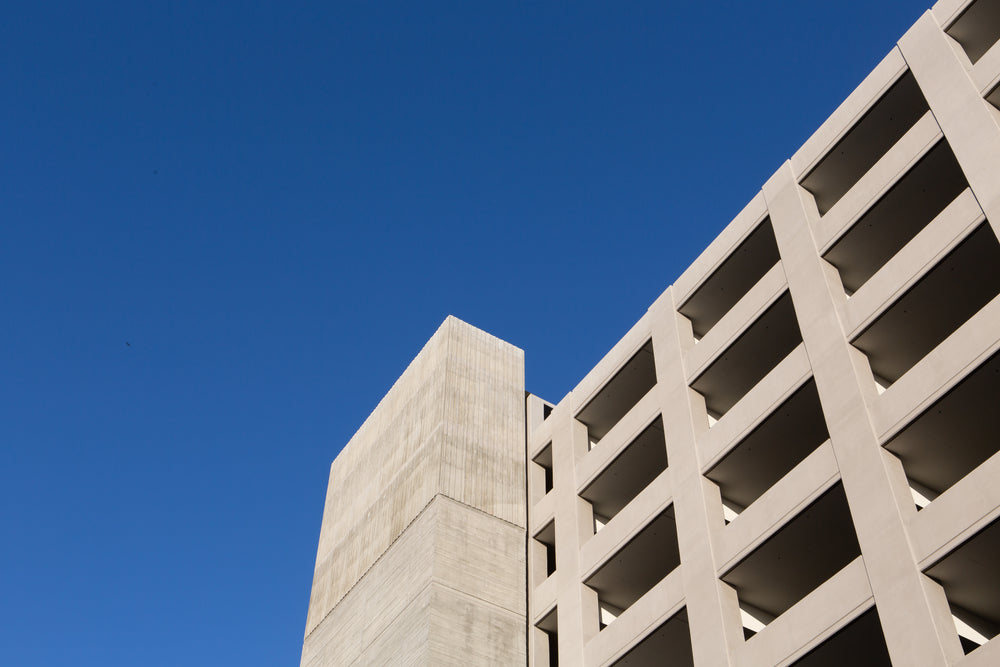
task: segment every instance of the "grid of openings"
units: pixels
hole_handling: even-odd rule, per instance
[[[803,204],[794,222],[768,200],[739,219],[696,266],[711,267],[671,288],[599,367],[612,370],[588,379],[546,418],[536,442],[529,427],[529,498],[537,513],[528,550],[534,588],[550,596],[535,608],[532,665],[557,664],[560,638],[564,661],[587,665],[699,664],[726,650],[733,664],[890,665],[893,650],[904,651],[887,614],[902,614],[884,586],[879,599],[871,562],[895,539],[925,603],[939,643],[949,664],[979,650],[980,664],[1000,664],[1000,553],[1000,444],[991,415],[1000,401],[1000,244],[994,227],[1000,182],[986,192],[960,136],[947,130],[920,67],[901,57],[898,71],[876,70],[873,94],[829,121],[838,129],[789,182]],[[984,84],[974,99],[996,119],[1000,105],[1000,1],[976,0],[954,14],[942,31],[963,50]],[[869,497],[885,503],[892,525],[876,538],[864,532]],[[884,464],[884,476],[857,472],[863,446],[851,440],[854,433],[869,434],[869,453]],[[811,261],[823,276],[807,289],[791,265]],[[801,295],[828,295],[824,324],[817,324],[817,306]],[[689,627],[707,617],[705,604],[719,608],[717,626]],[[843,354],[835,364],[825,359],[833,335]],[[854,392],[859,408],[847,414],[840,392]],[[809,245],[793,245],[803,226],[812,234]],[[556,570],[556,524],[564,541]],[[689,596],[717,591],[710,603]],[[884,495],[870,494],[866,485],[883,485]],[[1000,153],[988,167],[1000,174]],[[1000,134],[995,122],[981,131]]]

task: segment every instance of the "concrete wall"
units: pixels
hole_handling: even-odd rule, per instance
[[[332,464],[308,615],[302,665],[393,664],[447,664],[446,655],[457,650],[455,664],[468,664],[468,644],[482,647],[481,665],[524,654],[524,386],[523,351],[449,316]]]

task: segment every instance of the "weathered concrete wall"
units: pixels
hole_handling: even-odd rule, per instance
[[[472,636],[487,636],[481,664],[524,662],[524,524],[524,380],[523,351],[449,316],[332,464],[315,570],[302,659],[302,665],[395,664],[447,664],[448,651],[457,650],[458,664],[470,664],[467,648]]]

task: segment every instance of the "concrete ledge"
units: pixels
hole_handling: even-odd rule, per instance
[[[880,198],[928,152],[942,139],[943,135],[932,113],[928,111],[921,118],[900,140],[867,171],[817,223],[814,232],[817,246],[821,254],[825,253],[854,222],[871,208],[872,204]]]
[[[587,580],[609,558],[613,555],[652,520],[671,504],[673,498],[669,467],[664,471],[627,505],[600,531],[581,544],[579,559],[581,580]]]
[[[555,497],[553,493],[549,492],[537,503],[529,509],[529,515],[530,519],[528,532],[529,536],[534,536],[550,522],[554,519],[555,513]]]
[[[962,660],[956,663],[956,667],[994,667],[1000,664],[1000,637],[997,637],[982,646],[968,655]]]
[[[942,28],[947,29],[958,17],[973,0],[940,0],[936,2],[931,10],[937,22]]]
[[[811,369],[804,345],[800,344],[773,369],[738,402],[710,429],[701,434],[698,440],[698,447],[701,451],[702,470],[703,474],[747,434],[770,414],[773,409],[802,385],[811,375]]]
[[[972,73],[973,80],[981,95],[985,96],[995,88],[1000,82],[1000,41],[991,47],[977,62],[973,68]]]
[[[751,666],[764,665],[789,665],[817,646],[830,636],[869,609],[873,603],[872,593],[863,560],[860,556],[768,625],[748,641],[734,655],[734,664]]]
[[[646,428],[660,415],[658,398],[655,386],[600,440],[598,445],[589,451],[577,464],[576,477],[578,494],[592,482],[616,456],[620,453]]]
[[[996,484],[1000,476],[1000,451],[960,480],[912,518],[910,528],[910,537],[915,557],[922,571],[956,546],[1000,516],[1000,485]]]
[[[584,650],[584,666],[605,666],[611,664],[640,642],[652,631],[679,611],[684,606],[683,583],[679,567],[672,571],[588,643]]]
[[[532,626],[539,622],[556,606],[559,583],[558,578],[559,572],[556,571],[533,589],[529,597],[530,605],[529,616]]]
[[[702,372],[748,327],[782,294],[787,287],[783,268],[780,261],[760,279],[695,346],[688,351],[684,365],[690,382]]]
[[[901,52],[894,47],[889,53],[791,158],[791,168],[798,178],[804,177],[874,104],[905,72],[907,68]]]
[[[648,315],[644,315],[612,348],[577,385],[570,394],[570,407],[573,417],[590,402],[610,379],[623,367],[640,348],[648,342],[651,336],[651,329]]]
[[[982,362],[1000,347],[996,334],[1000,327],[1000,296],[997,296],[888,388],[870,407],[872,424],[882,444],[888,440],[928,406],[956,385]]]
[[[841,478],[831,442],[827,441],[808,456],[746,509],[717,535],[714,546],[719,564],[718,573],[720,577],[777,531],[803,508],[820,496]]]
[[[767,216],[767,208],[762,194],[758,192],[744,208],[722,231],[686,270],[678,277],[673,286],[676,304],[679,308],[694,294],[701,285],[729,256]]]
[[[843,324],[849,341],[853,339],[880,314],[883,308],[919,280],[927,271],[956,246],[974,229],[986,219],[971,190],[967,189],[895,255],[856,292],[845,304],[843,310],[844,320]]]

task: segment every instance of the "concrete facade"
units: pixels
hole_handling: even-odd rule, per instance
[[[582,381],[556,405],[527,394],[518,417],[508,403],[524,387],[520,351],[512,348],[476,372],[471,362],[453,379],[478,377],[480,391],[454,391],[431,359],[448,358],[439,331],[333,465],[302,664],[719,665],[999,665],[1000,652],[1000,446],[993,417],[1000,392],[1000,0],[941,0],[911,28],[873,71]],[[466,440],[485,465],[419,448],[440,421],[426,416],[444,394],[454,397],[445,409],[465,415],[455,433],[487,419],[488,437]],[[458,593],[487,583],[496,590],[469,594],[490,603],[467,612]],[[494,340],[451,319],[441,327],[492,344]],[[352,487],[361,468],[380,480],[375,488]],[[482,409],[502,394],[505,418]]]
[[[525,662],[525,558],[524,367],[522,351],[450,316],[432,337],[331,466],[301,662],[302,666],[337,665],[518,664]]]

